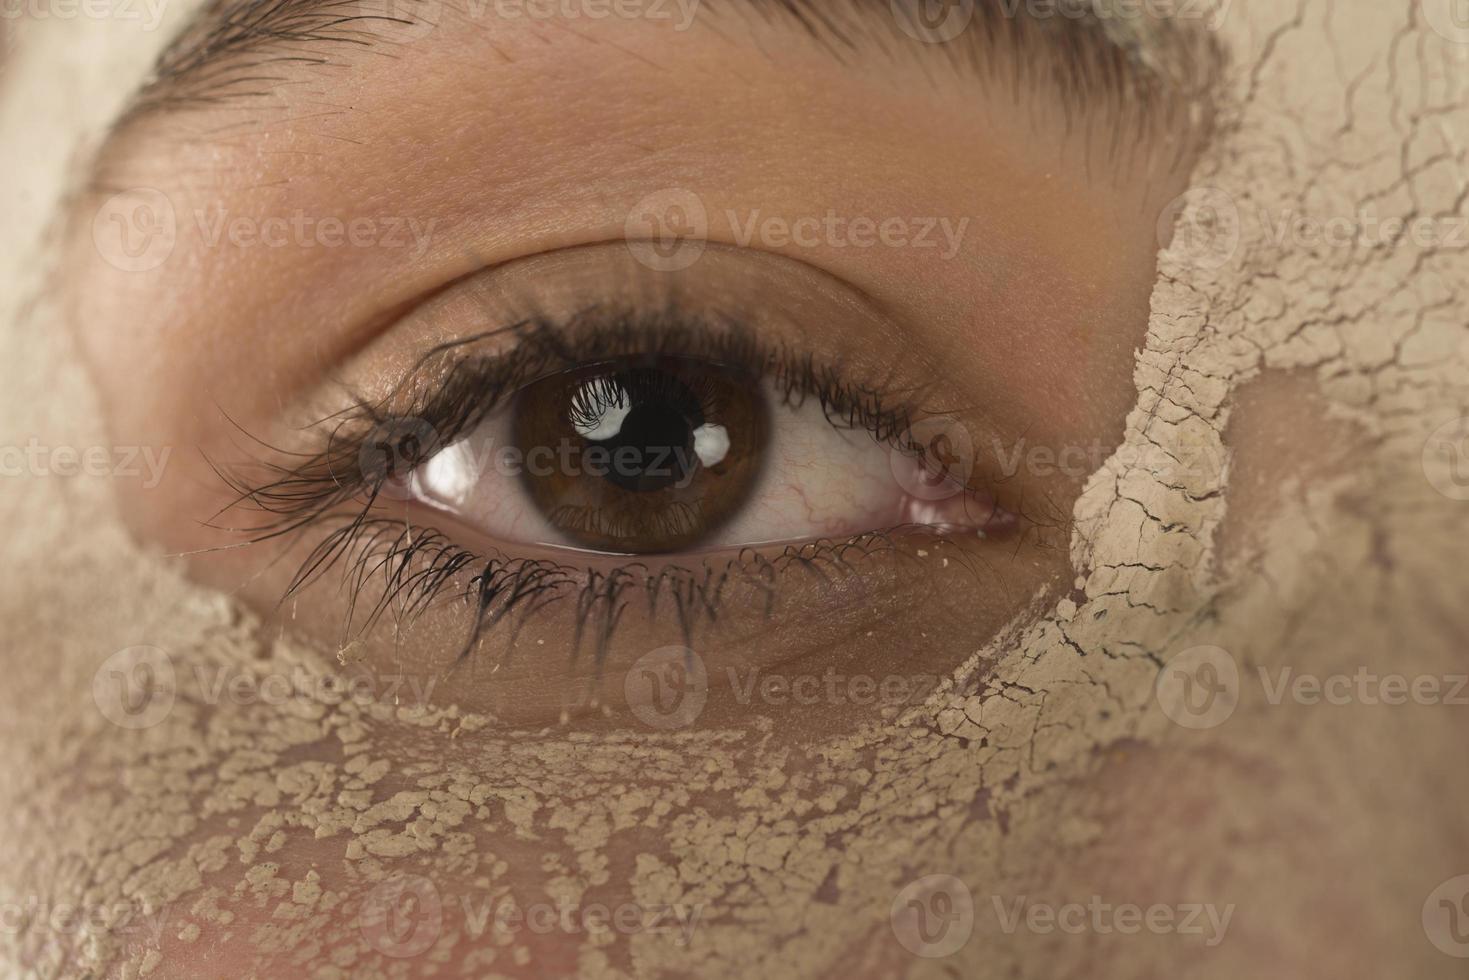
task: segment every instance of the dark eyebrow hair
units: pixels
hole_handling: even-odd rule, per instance
[[[844,63],[856,63],[873,50],[902,57],[904,47],[1009,86],[1017,99],[1028,86],[1049,85],[1060,95],[1068,113],[1102,103],[1143,130],[1195,129],[1224,62],[1221,46],[1206,26],[1152,13],[1126,18],[1098,16],[1090,0],[1045,0],[1052,14],[1038,17],[1027,0],[955,0],[972,18],[958,37],[944,43],[925,43],[902,32],[899,20],[905,10],[913,17],[926,0],[693,0],[708,6],[752,13],[772,21],[786,20]],[[164,52],[116,128],[158,111],[237,103],[269,95],[295,68],[345,66],[349,52],[373,47],[385,26],[415,24],[412,10],[436,0],[382,0],[382,12],[364,10],[364,0],[209,0]],[[445,0],[440,10],[471,4],[488,9],[496,0]]]

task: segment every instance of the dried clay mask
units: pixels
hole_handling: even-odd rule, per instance
[[[1469,724],[1462,544],[1469,521],[1469,334],[1465,328],[1469,35],[1453,4],[884,2],[773,0],[470,3],[292,0],[75,8],[40,0],[1,20],[0,96],[7,254],[0,460],[11,572],[0,594],[10,701],[0,727],[0,960],[8,975],[58,977],[1459,977],[1469,949],[1469,800],[1456,764]]]

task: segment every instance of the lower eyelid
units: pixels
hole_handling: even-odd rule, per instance
[[[462,558],[457,548],[440,549],[458,532],[413,525],[408,511],[380,519],[383,543],[411,541],[424,546],[403,565],[379,549],[358,554],[345,563],[348,578],[362,586],[335,600],[347,620],[351,669],[452,679],[456,702],[467,711],[487,711],[506,724],[544,725],[600,699],[615,703],[625,675],[643,654],[673,644],[696,650],[713,671],[768,669],[797,658],[820,655],[815,667],[912,674],[953,669],[946,651],[943,665],[925,658],[933,630],[957,629],[970,638],[999,627],[1017,611],[1017,600],[1034,595],[1034,561],[1000,562],[1015,555],[1010,547],[979,557],[986,544],[925,529],[901,528],[834,541],[714,556],[635,561],[580,555],[581,563]],[[417,590],[432,560],[457,566],[431,599]],[[344,634],[323,620],[319,606],[308,627],[330,642]],[[726,703],[727,714],[715,713],[713,690],[707,722],[723,724],[745,710],[737,703]],[[375,612],[395,621],[394,628],[378,628]],[[617,629],[606,628],[614,612]]]
[[[621,682],[642,655],[674,647],[696,650],[711,671],[766,670],[816,655],[813,670],[849,670],[941,680],[953,663],[929,659],[926,647],[939,630],[956,629],[970,640],[1002,627],[1043,582],[1043,563],[1007,544],[997,551],[975,535],[926,526],[881,529],[847,538],[684,556],[608,556],[562,550],[518,557],[477,557],[445,544],[459,533],[413,526],[407,514],[390,522],[404,540],[425,541],[440,567],[457,566],[432,598],[413,586],[433,576],[427,560],[398,563],[380,554],[362,554],[348,566],[387,571],[347,608],[392,610],[395,628],[348,630],[360,667],[388,664],[400,672],[408,650],[410,673],[452,679],[465,710],[488,711],[505,724],[542,725],[619,701]],[[734,724],[744,710],[740,701],[710,690],[724,705],[704,719],[711,724]],[[841,723],[861,721],[859,712]]]

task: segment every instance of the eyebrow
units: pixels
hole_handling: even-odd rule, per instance
[[[926,43],[902,33],[900,17],[918,18],[917,10],[933,0],[690,0],[696,7],[726,8],[790,24],[846,64],[872,50],[901,56],[900,46],[1010,87],[1014,97],[1043,84],[1055,89],[1069,111],[1102,102],[1143,129],[1198,128],[1199,114],[1221,72],[1224,58],[1216,38],[1199,17],[1188,20],[1148,12],[1129,17],[1098,15],[1091,0],[948,0],[970,18],[959,35],[943,43]],[[436,4],[438,0],[381,0],[382,12],[364,11],[365,0],[209,0],[164,52],[116,128],[142,117],[166,110],[245,103],[268,94],[296,68],[342,66],[349,51],[373,46],[386,24],[412,25],[414,6]],[[470,18],[493,8],[498,0],[451,0]]]

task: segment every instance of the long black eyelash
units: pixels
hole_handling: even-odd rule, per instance
[[[262,516],[255,525],[230,528],[254,543],[291,538],[320,527],[325,533],[301,563],[282,598],[283,603],[337,566],[343,566],[348,600],[347,635],[368,630],[387,612],[412,620],[441,598],[465,600],[473,606],[472,624],[460,658],[467,657],[491,630],[509,623],[512,637],[531,614],[575,596],[577,619],[573,657],[588,646],[599,663],[604,659],[623,612],[637,591],[645,592],[652,611],[671,603],[687,644],[701,623],[713,623],[733,581],[753,587],[770,612],[777,569],[796,564],[815,574],[845,570],[849,556],[868,552],[884,540],[880,534],[789,549],[773,560],[746,554],[719,567],[666,567],[653,574],[637,562],[607,571],[579,569],[551,561],[477,555],[455,545],[441,533],[380,516],[373,509],[388,482],[399,479],[484,420],[522,386],[549,374],[626,355],[662,355],[700,358],[744,370],[773,384],[785,403],[796,408],[814,399],[833,426],[866,430],[880,441],[920,456],[924,447],[902,444],[914,414],[908,401],[893,405],[877,388],[847,382],[838,366],[761,343],[732,322],[695,323],[675,313],[629,314],[590,309],[561,324],[535,319],[436,347],[425,354],[388,396],[375,401],[356,396],[349,407],[311,427],[325,433],[317,450],[304,452],[273,451],[275,460],[261,462],[263,477],[216,469],[238,495],[230,507],[252,508]],[[479,344],[513,340],[507,354],[476,353]],[[371,606],[358,606],[373,587],[380,590]]]
[[[349,593],[348,632],[355,621],[364,632],[391,610],[401,621],[412,621],[441,599],[467,601],[474,609],[471,630],[458,659],[466,659],[490,630],[508,622],[512,640],[526,619],[552,604],[569,602],[575,605],[576,623],[572,647],[573,660],[588,648],[599,665],[605,658],[621,616],[638,593],[645,595],[650,613],[670,604],[685,644],[691,646],[700,625],[717,623],[722,606],[736,588],[762,601],[767,618],[773,613],[778,577],[796,568],[827,583],[851,573],[854,559],[894,550],[887,531],[872,531],[841,541],[823,540],[788,546],[778,554],[766,555],[748,549],[737,556],[695,568],[673,564],[654,571],[637,562],[604,571],[584,570],[550,560],[477,555],[456,545],[440,532],[409,527],[394,519],[377,517],[364,519],[346,518],[336,534],[351,529],[352,536],[337,558],[345,563],[345,586]],[[380,590],[376,600],[359,621],[356,601],[375,580]],[[312,554],[336,547],[324,540]]]

